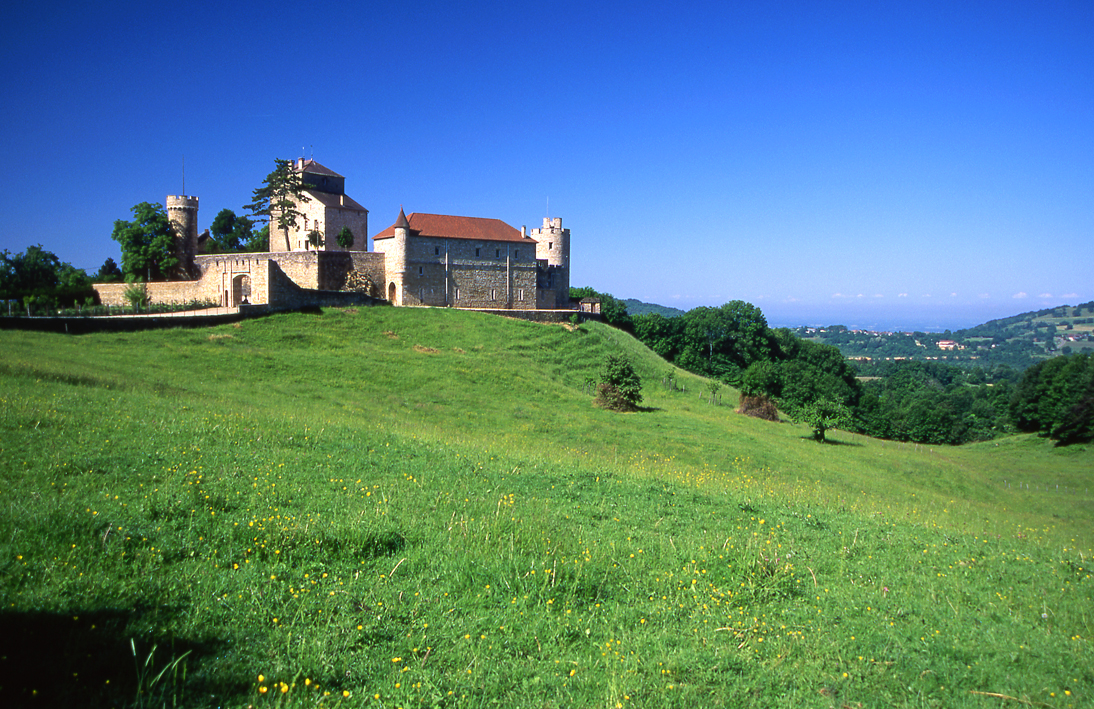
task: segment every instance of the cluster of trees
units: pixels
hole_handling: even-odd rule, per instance
[[[13,254],[6,250],[0,252],[0,299],[7,301],[17,301],[30,312],[33,307],[67,307],[86,302],[94,296],[91,279],[85,271],[60,260],[55,254],[46,250],[40,245],[28,246],[23,253]]]
[[[980,368],[968,369],[938,362],[898,361],[869,366],[869,377],[862,382],[862,394],[852,414],[854,430],[873,437],[930,444],[957,444],[991,439],[1013,431],[1008,411],[1009,404],[1020,374],[1008,366],[998,366],[988,370]]]
[[[1037,432],[1055,439],[1061,444],[1094,440],[1094,355],[1080,354],[1060,356],[1037,364],[1025,371],[1011,402],[1010,412],[1016,426],[1022,431]]]
[[[991,439],[1018,430],[1040,432],[1065,443],[1094,437],[1094,356],[1082,355],[1055,358],[1029,368],[1025,374],[1006,364],[983,367],[963,367],[936,361],[900,361],[851,364],[838,347],[800,338],[788,329],[770,329],[760,309],[738,300],[716,308],[700,307],[673,318],[653,312],[629,316],[623,302],[591,289],[572,289],[575,294],[598,296],[611,312],[611,321],[626,329],[663,358],[681,368],[737,387],[753,408],[772,401],[788,417],[811,426],[816,440],[824,440],[826,429],[838,427],[880,438],[930,444],[957,444]]]
[[[698,307],[676,317],[669,317],[653,312],[630,317],[631,328],[636,337],[666,360],[684,369],[738,387],[744,396],[777,403],[779,408],[794,419],[810,425],[817,440],[825,440],[825,430],[850,425],[850,412],[857,404],[862,392],[854,371],[836,347],[803,340],[786,329],[771,330],[760,308],[737,299],[718,307]]]

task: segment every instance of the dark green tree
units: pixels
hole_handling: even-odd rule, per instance
[[[230,209],[225,208],[220,211],[214,219],[210,227],[210,233],[215,240],[221,252],[230,253],[246,251],[246,246],[253,238],[253,231],[254,221],[245,216],[238,216]]]
[[[260,252],[269,252],[269,225],[265,225],[260,229],[252,232],[249,239],[242,245],[242,251],[251,253]]]
[[[122,280],[124,276],[121,269],[111,257],[108,257],[98,271],[94,278],[95,282],[104,283],[118,282]]]
[[[133,207],[134,221],[115,220],[112,238],[121,245],[122,259],[122,271],[125,277],[153,280],[162,280],[174,276],[178,261],[175,250],[175,236],[167,214],[163,206],[157,203],[142,202]]]
[[[619,411],[634,411],[642,400],[641,389],[641,379],[634,369],[630,360],[624,356],[611,354],[606,359],[601,369],[600,376],[600,382],[597,387],[597,402],[606,408]]]
[[[26,296],[52,296],[59,285],[58,272],[62,264],[56,255],[43,249],[41,245],[29,246],[22,254],[11,254],[6,250],[0,253],[0,294],[5,298],[20,299]]]
[[[275,159],[275,168],[264,180],[262,186],[254,190],[252,202],[245,206],[256,220],[266,222],[270,227],[271,245],[279,251],[291,251],[289,240],[288,229],[298,227],[297,220],[305,215],[299,210],[301,205],[310,201],[302,176],[302,172],[296,169],[293,160]]]
[[[570,287],[570,299],[577,301],[588,297],[601,299],[601,314],[605,323],[627,331],[632,331],[633,325],[631,317],[628,313],[626,304],[610,294],[598,292],[590,287],[574,288]]]
[[[354,244],[354,235],[348,226],[343,226],[337,235],[336,241],[339,246],[344,249],[350,249]]]
[[[51,305],[58,304],[71,305],[93,295],[91,280],[83,270],[63,262],[54,254],[46,250],[41,245],[29,246],[22,254],[12,254],[6,250],[0,253],[0,299],[25,300],[25,304]]]
[[[657,313],[648,313],[631,317],[634,333],[637,338],[660,356],[670,362],[674,361],[679,352],[681,342],[684,320],[680,317],[667,318]]]
[[[323,235],[318,229],[313,229],[308,234],[308,242],[314,248],[318,249],[323,247],[325,242],[324,241]]]
[[[825,398],[821,398],[813,401],[797,409],[792,415],[793,420],[810,426],[814,440],[822,442],[826,441],[826,432],[832,429],[849,427],[851,421],[850,412],[842,403]]]

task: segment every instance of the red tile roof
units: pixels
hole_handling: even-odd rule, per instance
[[[530,243],[536,242],[529,237],[522,237],[519,230],[497,219],[430,214],[412,213],[407,216],[411,236],[439,237],[443,238]],[[374,235],[373,240],[394,237],[395,224]]]

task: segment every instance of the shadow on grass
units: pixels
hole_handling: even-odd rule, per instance
[[[225,641],[201,641],[152,635],[136,630],[144,612],[131,609],[104,609],[61,612],[0,612],[0,707],[140,707],[170,705],[175,697],[186,706],[220,705],[226,697],[246,692],[250,684],[211,677],[193,670],[206,657],[222,653]]]
[[[858,447],[862,447],[863,444],[851,441],[844,441],[836,440],[828,437],[818,442],[812,435],[800,436],[800,440],[818,443],[824,445]]]

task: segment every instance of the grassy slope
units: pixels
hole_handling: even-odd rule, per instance
[[[813,445],[802,428],[733,415],[734,392],[719,407],[702,400],[703,380],[677,372],[687,391],[668,391],[658,384],[670,368],[627,335],[592,323],[578,331],[452,311],[379,308],[277,316],[228,328],[72,337],[2,332],[0,580],[0,699],[7,704],[59,701],[137,705],[181,691],[187,705],[264,703],[428,706],[492,703],[532,706],[726,704],[982,706],[999,693],[1057,706],[1081,706],[1094,689],[1089,666],[1092,454],[1087,448],[1057,449],[1028,436],[954,450],[901,446],[836,433],[837,445]],[[621,416],[592,408],[582,386],[609,350],[629,353],[646,383],[647,412]],[[28,633],[66,646],[19,647],[12,639]]]

